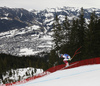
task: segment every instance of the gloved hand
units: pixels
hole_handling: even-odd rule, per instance
[[[71,59],[68,60],[71,61]]]

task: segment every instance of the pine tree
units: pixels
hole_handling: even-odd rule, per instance
[[[53,38],[54,38],[53,40],[54,44],[55,42],[54,49],[59,50],[62,44],[62,38],[63,40],[62,32],[61,34],[62,29],[58,16],[56,15],[54,24],[53,25],[53,30],[54,28],[53,33],[54,31]]]
[[[53,64],[57,61],[56,50],[51,50],[49,58],[49,67],[51,67],[55,65]]]
[[[84,35],[86,34],[85,30],[87,29],[86,26],[87,25],[85,21],[84,14],[84,10],[85,9],[81,8],[79,17],[78,21],[77,34],[78,39],[77,44],[77,48],[76,49],[80,47],[81,46],[82,46],[81,50],[81,54],[78,55],[80,61],[81,60],[84,58],[84,52],[85,50],[84,45],[84,41],[86,36]]]
[[[79,42],[78,46],[79,44],[79,47],[84,45],[85,30],[86,26],[86,25],[84,17],[84,10],[85,9],[81,8],[79,19],[79,27],[78,32]]]
[[[32,69],[31,75],[34,76],[34,73]]]
[[[36,67],[35,69],[34,67],[34,73],[38,72],[37,71]]]
[[[63,26],[63,31],[62,29],[63,33],[62,31],[63,35],[62,38],[63,36],[63,44],[64,44],[68,43],[69,39],[70,31],[70,23],[66,15],[65,17],[65,21],[64,19],[62,26],[63,24],[62,28]]]
[[[10,78],[12,75],[12,71],[10,69],[9,74]]]
[[[94,49],[93,48],[94,51],[95,56],[94,54],[95,58],[96,57],[100,55],[100,19],[97,19],[95,25],[94,35],[94,39],[93,43]]]
[[[95,33],[96,29],[97,18],[94,11],[92,14],[91,12],[90,21],[90,22],[88,26],[87,35],[85,36],[87,36],[85,40],[85,52],[87,55],[87,57],[94,57],[95,56],[95,52],[93,51],[97,50],[95,48],[96,39],[95,41],[95,37],[96,31]]]
[[[71,29],[70,30],[71,25],[70,23],[71,23],[68,19],[67,15],[66,17],[65,15],[65,19],[62,24],[62,31],[61,29],[62,36],[61,34],[62,40],[62,44],[60,49],[60,53],[64,53],[68,52],[68,51],[69,47],[68,49],[70,39],[70,35]]]
[[[70,45],[69,43],[70,50],[70,52],[71,50],[70,55],[73,55],[74,51],[78,48],[79,44],[78,45],[79,40],[78,33],[79,26],[78,19],[74,20],[76,19],[73,19],[72,22],[70,36],[70,40],[69,38],[70,42],[69,40]]]

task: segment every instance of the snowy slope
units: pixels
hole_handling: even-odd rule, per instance
[[[11,83],[12,82],[16,82],[20,80],[21,81],[28,78],[39,74],[43,72],[43,69],[40,69],[30,67],[24,68],[12,69],[8,71],[5,71],[7,72],[2,75],[3,76],[3,80],[0,79],[0,85],[1,83],[4,84],[1,82]]]
[[[16,85],[19,86],[100,86],[99,79],[100,81],[99,77],[100,79],[100,64],[98,65],[93,65],[83,66],[75,68],[70,69],[62,70],[57,71],[48,75],[37,79],[26,83],[24,84]]]

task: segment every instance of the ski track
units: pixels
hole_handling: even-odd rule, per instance
[[[78,75],[79,76],[81,74],[83,74],[95,71],[100,71],[100,65],[98,66],[99,65],[94,66],[96,65],[93,65],[88,68],[88,66],[85,66],[85,69],[84,66],[79,67],[70,69],[63,70],[59,70],[55,72],[40,78],[26,83],[19,85],[17,86],[26,86],[30,85],[34,86],[34,84],[39,83],[41,84],[41,82],[46,82],[59,79],[67,77],[68,78],[69,77]],[[80,68],[80,70],[77,69]],[[95,68],[93,67],[95,66]],[[94,69],[91,69],[92,68]],[[73,71],[75,72],[72,72]],[[65,74],[65,72],[66,72],[66,73]]]

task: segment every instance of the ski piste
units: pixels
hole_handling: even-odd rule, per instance
[[[76,62],[72,64],[70,64],[70,65],[66,67],[66,66],[60,69],[61,70],[65,69],[69,67],[79,63],[80,62]]]

